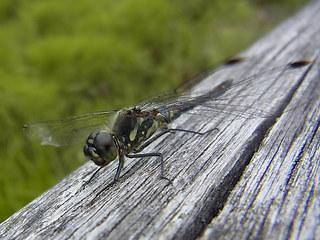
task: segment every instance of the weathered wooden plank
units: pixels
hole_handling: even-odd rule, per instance
[[[118,182],[112,183],[118,162],[113,162],[97,175],[84,189],[83,180],[89,178],[96,168],[91,162],[86,164],[5,221],[0,226],[0,237],[14,239],[37,238],[41,239],[90,238],[123,239],[135,238],[190,239],[198,237],[203,233],[202,238],[295,238],[319,238],[319,201],[320,197],[319,184],[319,88],[320,2],[316,1],[283,24],[242,54],[248,60],[232,65],[223,67],[197,86],[197,91],[201,92],[212,88],[226,79],[233,79],[235,87],[229,90],[221,101],[208,111],[192,111],[200,114],[183,114],[171,126],[203,132],[217,127],[220,131],[213,131],[205,135],[197,135],[180,132],[162,137],[146,148],[144,152],[163,152],[165,158],[166,176],[172,180],[172,184],[159,178],[159,165],[156,159],[128,159]],[[294,69],[285,68],[286,63],[308,58],[310,65]],[[241,85],[236,83],[249,76],[255,76],[247,78]]]
[[[279,27],[276,31],[284,31],[286,36],[297,34],[298,41],[304,41],[308,42],[303,49],[295,48],[299,51],[314,51],[317,56],[312,70],[308,72],[303,83],[299,87],[293,100],[287,107],[296,106],[308,100],[305,106],[287,112],[281,116],[264,139],[259,149],[253,156],[242,175],[240,180],[232,190],[223,208],[212,220],[200,239],[246,239],[250,238],[275,239],[320,239],[320,191],[319,187],[320,179],[319,165],[320,161],[319,142],[320,138],[319,127],[320,120],[319,115],[320,104],[319,97],[320,88],[319,61],[318,57],[319,51],[319,30],[317,26],[320,16],[319,12],[320,8],[319,2],[315,2],[297,15]],[[283,30],[291,25],[295,27],[288,32]],[[271,39],[278,36],[270,35]]]

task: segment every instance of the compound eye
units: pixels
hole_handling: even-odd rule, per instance
[[[94,146],[94,139],[97,135],[98,134],[100,133],[98,132],[92,132],[88,137],[86,142],[86,146],[92,146],[90,147]]]
[[[96,164],[100,166],[104,166],[115,159],[117,155],[117,148],[116,148],[114,140],[111,134],[104,132],[94,132],[90,134],[84,147],[84,154]]]
[[[97,154],[96,149],[96,148],[91,146],[85,145],[84,148],[84,154],[97,165],[99,166],[103,166],[105,165],[105,161]]]
[[[94,140],[94,144],[97,149],[98,152],[103,151],[107,151],[114,146],[114,142],[112,137],[109,133],[103,132],[96,134],[93,140]]]

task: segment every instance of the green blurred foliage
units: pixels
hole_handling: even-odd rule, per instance
[[[1,159],[0,190],[0,220],[4,220],[14,212],[36,197],[85,161],[83,156],[81,146],[57,148],[42,146],[23,137],[21,129],[24,123],[60,118],[79,113],[103,110],[112,110],[132,105],[148,96],[176,87],[184,80],[212,64],[233,55],[260,35],[295,8],[305,2],[301,0],[291,1],[253,1],[192,0],[188,1],[176,0],[122,0],[114,1],[66,0],[62,1],[40,0],[29,1],[17,0],[0,0],[0,123],[2,127],[0,142]]]

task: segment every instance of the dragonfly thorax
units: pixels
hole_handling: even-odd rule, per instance
[[[155,110],[148,111],[146,110],[141,110],[138,108],[133,108],[120,111],[119,112],[114,123],[112,131],[120,146],[127,153],[137,150],[140,145],[145,141],[151,137],[159,128],[162,123],[158,119],[159,113]]]

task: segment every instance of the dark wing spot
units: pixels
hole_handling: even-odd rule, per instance
[[[226,65],[232,65],[243,61],[247,58],[243,57],[234,57],[236,58],[232,58],[226,61],[225,64]]]
[[[296,68],[300,67],[305,66],[311,63],[311,61],[307,60],[300,60],[302,61],[298,61],[290,63],[289,62],[289,67]]]

